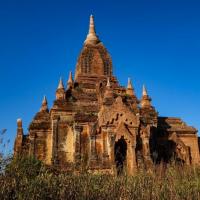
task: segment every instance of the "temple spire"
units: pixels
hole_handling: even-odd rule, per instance
[[[148,96],[146,87],[145,86],[144,84],[143,86],[143,90],[142,95],[144,96]]]
[[[17,119],[17,135],[15,140],[14,149],[14,157],[21,155],[22,151],[23,134],[22,120],[23,119]]]
[[[42,103],[42,105],[45,104],[43,105],[47,105],[47,99],[45,95],[44,96]]]
[[[48,104],[46,96],[44,96],[42,103],[42,105],[40,109],[40,111],[48,111]]]
[[[67,83],[67,89],[69,89],[73,87],[73,81],[72,72],[70,70],[69,77]]]
[[[134,96],[135,95],[133,86],[132,85],[131,80],[132,79],[128,78],[128,83],[126,91],[126,95],[127,94],[131,96]]]
[[[18,128],[22,128],[22,120],[23,119],[19,118],[17,120],[17,126]]]
[[[133,89],[132,85],[131,80],[132,79],[128,78],[128,82],[127,89]]]
[[[64,89],[63,81],[62,80],[62,76],[59,81],[59,84],[57,89]]]
[[[70,71],[69,76],[68,83],[73,83],[72,72],[73,71]]]
[[[143,86],[142,97],[141,102],[142,103],[140,103],[142,108],[148,108],[152,107],[151,103],[151,99],[148,95],[147,90],[144,84]]]
[[[108,76],[107,78],[107,82],[104,95],[104,101],[106,101],[106,99],[110,99],[113,98],[113,90],[111,88],[110,78]]]
[[[97,35],[96,36],[95,28],[94,19],[93,15],[90,15],[90,17],[89,29],[85,42],[85,44],[96,44],[100,42],[100,41]]]
[[[65,90],[62,79],[61,77],[59,83],[57,90],[56,91],[56,99],[59,100],[64,100],[65,98]]]

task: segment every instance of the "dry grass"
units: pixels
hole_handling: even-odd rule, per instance
[[[151,173],[141,172],[133,176],[119,176],[119,177],[108,175],[103,175],[101,174],[97,175],[86,173],[82,173],[78,175],[71,174],[64,172],[55,173],[55,171],[45,167],[41,162],[33,158],[24,158],[12,160],[4,158],[4,162],[1,162],[2,166],[0,177],[0,199],[26,199],[30,200],[34,199],[71,199],[69,200],[78,199],[89,199],[93,200],[98,199],[112,200],[115,199],[126,200],[130,199],[139,200],[157,199],[176,200],[181,200],[185,199],[192,200],[200,199],[200,168],[169,166],[165,173],[158,173],[163,170],[156,169],[156,172]],[[4,169],[5,163],[9,163],[9,165]]]
[[[195,167],[177,166],[173,164],[166,169],[165,171],[162,165],[159,166],[150,173],[141,170],[134,176],[115,176],[99,174],[91,174],[84,172],[77,175],[71,173],[63,172],[44,166],[41,162],[33,158],[21,158],[13,159],[12,156],[4,156],[8,141],[4,142],[2,138],[7,129],[5,129],[0,132],[0,200],[8,199],[31,200],[41,199],[42,200],[51,199],[55,200],[59,199],[68,200],[80,200],[84,199],[91,200],[116,200],[148,200],[152,199],[159,200],[195,200],[200,199],[200,168]]]

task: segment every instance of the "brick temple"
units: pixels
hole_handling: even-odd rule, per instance
[[[200,163],[197,129],[189,126],[179,118],[173,117],[159,117],[156,109],[152,106],[151,99],[144,85],[143,87],[142,98],[138,99],[136,95],[130,79],[128,79],[127,87],[120,86],[117,78],[113,75],[111,58],[107,50],[96,34],[93,16],[90,16],[89,31],[80,54],[77,61],[74,79],[70,71],[66,88],[61,78],[55,94],[56,98],[51,109],[48,109],[47,100],[45,96],[40,109],[30,124],[27,135],[23,134],[22,119],[17,119],[17,134],[14,149],[14,155],[29,155],[34,156],[48,165],[53,165],[60,166],[67,169],[71,166],[84,166],[90,170],[107,171],[111,173],[119,172],[125,170],[130,174],[135,173],[138,169],[143,168],[148,169],[153,165],[161,162],[168,163],[173,160],[174,162],[190,165],[195,165]]]

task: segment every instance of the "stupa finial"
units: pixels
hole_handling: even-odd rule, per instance
[[[131,96],[135,96],[134,89],[132,85],[131,80],[132,79],[128,78],[128,83],[126,91],[126,95],[127,94]]]
[[[143,90],[142,95],[144,96],[148,96],[146,87],[145,86],[144,84],[143,86]]]
[[[73,82],[72,71],[70,71],[69,76],[67,83],[67,89],[74,87],[73,86]]]
[[[90,15],[89,29],[87,37],[85,41],[85,44],[96,44],[100,42],[100,41],[97,35],[96,34],[95,28],[94,19],[93,15]]]
[[[131,80],[132,79],[128,78],[128,82],[127,89],[133,89],[132,85]]]
[[[63,80],[62,82],[62,77],[60,77],[59,84],[57,89],[64,89]]]
[[[42,105],[40,109],[40,111],[48,111],[48,104],[46,96],[44,94],[43,102],[42,100]]]

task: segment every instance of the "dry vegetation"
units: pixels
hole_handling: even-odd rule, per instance
[[[19,158],[14,160],[6,159],[1,163],[0,186],[1,186],[0,193],[0,199],[55,199],[92,199],[90,200],[99,199],[111,200],[116,199],[137,199],[141,200],[156,199],[178,200],[187,199],[189,200],[194,199],[200,199],[200,169],[196,168],[191,168],[170,166],[165,172],[164,174],[160,174],[157,168],[157,172],[151,173],[141,172],[134,176],[130,177],[124,175],[119,177],[108,175],[97,175],[86,173],[82,173],[78,175],[71,174],[64,172],[60,172],[47,168],[39,161],[33,158]],[[4,168],[7,162],[11,163]]]
[[[90,174],[86,172],[83,172],[77,175],[71,173],[63,172],[45,166],[39,161],[31,157],[26,157],[13,159],[12,156],[5,156],[0,152],[0,200],[8,199],[33,200],[42,199],[40,200],[51,199],[55,200],[59,199],[70,200],[81,199],[94,200],[99,199],[112,200],[116,199],[121,200],[147,200],[151,199],[164,200],[195,200],[200,199],[200,168],[170,165],[165,171],[162,165],[159,166],[151,172],[146,172],[145,170],[141,170],[134,176],[127,176],[125,175],[117,176],[98,174]],[[4,143],[0,141],[0,146],[5,147]]]

